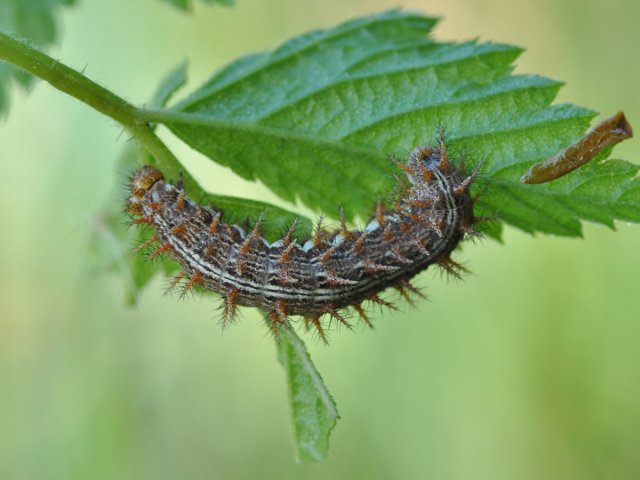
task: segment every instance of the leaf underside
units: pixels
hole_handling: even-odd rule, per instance
[[[334,216],[342,206],[352,216],[368,217],[375,198],[393,186],[391,155],[404,159],[415,145],[433,140],[438,127],[444,127],[451,152],[466,152],[467,166],[483,162],[476,190],[483,191],[477,206],[478,214],[489,214],[526,231],[571,236],[581,235],[581,219],[612,226],[614,219],[640,221],[637,166],[626,162],[593,162],[579,171],[547,185],[522,185],[517,180],[532,164],[550,157],[582,136],[596,113],[570,104],[551,105],[562,83],[537,76],[512,74],[513,63],[523,50],[507,45],[471,41],[459,43],[436,42],[428,37],[437,19],[395,10],[351,21],[332,29],[304,34],[270,52],[247,56],[220,70],[197,90],[171,108],[152,112],[155,120],[166,125],[186,143],[247,179],[258,179],[287,201],[299,199],[307,206]]]

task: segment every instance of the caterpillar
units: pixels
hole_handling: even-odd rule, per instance
[[[326,318],[351,327],[343,312],[349,306],[371,327],[370,319],[361,304],[366,301],[394,307],[378,295],[384,290],[393,286],[410,302],[409,293],[422,294],[410,281],[415,275],[435,264],[456,276],[462,267],[449,258],[451,253],[466,235],[479,235],[473,225],[481,220],[474,216],[470,187],[477,173],[465,174],[463,158],[457,166],[447,155],[444,141],[441,136],[435,145],[420,145],[413,149],[407,162],[395,161],[408,178],[390,209],[377,200],[373,214],[362,230],[349,230],[342,214],[339,228],[330,234],[317,225],[314,235],[299,242],[294,238],[295,224],[277,241],[270,243],[260,235],[261,216],[248,234],[240,226],[223,223],[223,212],[213,206],[200,206],[188,199],[180,182],[176,185],[168,184],[160,170],[152,166],[145,166],[131,175],[126,210],[135,217],[132,223],[149,225],[156,232],[141,248],[157,244],[150,257],[166,254],[181,265],[182,270],[173,281],[174,287],[181,282],[187,291],[196,286],[218,293],[223,297],[222,314],[224,324],[234,319],[239,306],[256,307],[265,312],[274,333],[293,316],[302,316],[307,326],[315,326],[321,339],[326,340]]]

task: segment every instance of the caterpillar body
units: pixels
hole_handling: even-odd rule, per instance
[[[473,202],[469,190],[476,173],[467,175],[447,157],[445,144],[441,138],[436,146],[418,146],[411,153],[407,162],[400,164],[409,181],[392,208],[385,208],[379,200],[374,213],[362,230],[349,230],[343,218],[337,231],[329,234],[318,227],[311,238],[298,242],[294,237],[295,225],[278,241],[270,243],[260,236],[260,217],[249,234],[237,226],[223,223],[223,212],[212,206],[200,206],[186,198],[182,185],[168,184],[158,168],[145,166],[131,176],[127,211],[136,217],[134,223],[151,225],[156,234],[142,246],[158,245],[150,255],[167,254],[181,265],[182,271],[174,281],[174,286],[182,281],[187,291],[196,285],[223,295],[223,319],[225,323],[233,319],[239,306],[257,307],[267,314],[274,333],[293,315],[303,316],[306,324],[315,326],[321,338],[325,340],[325,317],[350,326],[342,311],[351,306],[369,326],[370,322],[361,304],[368,300],[391,306],[377,294],[390,287],[395,287],[407,300],[409,292],[420,293],[410,282],[411,277],[435,264],[455,274],[459,266],[450,259],[450,254],[466,235],[478,235],[473,226],[478,220],[473,213]]]

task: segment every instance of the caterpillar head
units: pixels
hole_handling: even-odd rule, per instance
[[[133,214],[142,215],[142,210],[141,201],[146,192],[158,181],[164,180],[164,176],[157,168],[147,165],[133,174],[129,182],[131,194],[127,201],[127,211]]]
[[[433,172],[437,170],[442,170],[444,165],[441,163],[442,155],[440,150],[427,145],[419,145],[413,149],[411,153],[405,169],[408,178],[412,185],[429,183],[433,176]]]

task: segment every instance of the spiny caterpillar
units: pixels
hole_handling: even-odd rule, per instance
[[[374,213],[362,231],[348,230],[342,214],[341,227],[333,233],[326,232],[318,225],[312,237],[299,243],[294,237],[295,223],[280,240],[270,243],[260,236],[261,217],[248,235],[241,227],[222,223],[223,212],[215,208],[196,205],[186,197],[180,181],[177,186],[166,183],[163,174],[155,167],[145,166],[131,176],[127,211],[137,217],[133,223],[150,225],[156,232],[141,248],[159,243],[149,256],[167,254],[181,265],[182,270],[173,282],[174,287],[182,282],[187,291],[197,285],[223,295],[223,322],[233,321],[238,306],[257,307],[267,314],[274,333],[294,315],[303,316],[307,326],[313,325],[325,342],[325,325],[320,319],[325,315],[346,326],[351,327],[342,311],[351,306],[366,323],[371,325],[361,303],[368,300],[387,306],[393,306],[377,295],[389,287],[394,287],[409,301],[409,293],[421,294],[409,281],[418,273],[435,263],[455,275],[460,267],[450,259],[450,254],[466,234],[478,235],[472,225],[480,220],[473,215],[473,201],[468,190],[476,173],[466,176],[447,156],[444,142],[441,137],[436,146],[418,146],[411,153],[407,163],[397,162],[409,180],[390,210],[378,200]]]

